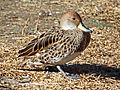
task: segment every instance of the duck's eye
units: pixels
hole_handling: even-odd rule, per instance
[[[74,20],[77,18],[72,18]]]

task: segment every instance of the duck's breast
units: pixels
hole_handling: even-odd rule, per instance
[[[89,44],[91,36],[90,33],[86,32],[83,32],[83,35],[81,39],[82,39],[79,46],[77,50],[79,51],[77,52],[81,52],[84,51]]]

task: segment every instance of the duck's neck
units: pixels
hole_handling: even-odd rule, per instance
[[[76,25],[73,23],[66,20],[67,21],[65,21],[61,23],[60,24],[62,29],[67,30],[75,30],[76,29]]]

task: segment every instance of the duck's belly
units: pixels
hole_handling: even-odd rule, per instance
[[[50,64],[53,65],[61,65],[65,64],[70,61],[74,59],[81,54],[80,52],[76,52],[71,55],[67,55],[69,56],[65,57],[62,59],[56,62]]]

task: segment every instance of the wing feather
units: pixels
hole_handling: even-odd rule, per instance
[[[28,46],[27,44],[26,47],[20,50],[19,50],[18,54],[19,52],[19,56],[17,57],[24,56],[30,56],[35,54],[39,51],[47,48],[49,45],[54,43],[58,41],[62,36],[60,34],[58,38],[55,34],[54,36],[54,33],[50,32],[49,33],[43,34],[41,36],[34,39],[29,43],[28,42]]]

